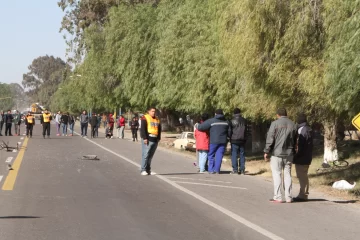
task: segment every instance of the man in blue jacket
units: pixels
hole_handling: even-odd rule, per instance
[[[199,131],[205,131],[209,130],[210,134],[210,142],[208,158],[208,170],[210,174],[219,174],[222,162],[222,160],[226,147],[228,139],[228,135],[229,123],[225,118],[222,109],[217,109],[215,112],[215,117],[207,120],[200,124],[196,126]]]

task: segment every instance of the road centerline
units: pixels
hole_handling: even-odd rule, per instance
[[[24,155],[26,147],[28,142],[28,138],[26,138],[23,143],[23,145],[16,158],[12,166],[12,169],[14,170],[10,170],[8,175],[7,176],[3,185],[2,190],[9,191],[13,190],[16,180]]]

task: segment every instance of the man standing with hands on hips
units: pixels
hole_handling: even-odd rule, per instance
[[[141,171],[141,175],[151,175],[151,162],[157,148],[159,142],[161,138],[161,127],[160,120],[156,116],[156,107],[151,107],[147,109],[147,114],[144,115],[141,120],[141,127],[140,131],[142,146],[142,152]]]
[[[281,108],[277,110],[277,120],[272,122],[267,135],[266,141],[266,145],[264,151],[264,157],[265,161],[269,161],[269,155],[272,150],[272,157],[271,155],[270,163],[272,172],[274,188],[274,195],[272,199],[269,200],[272,202],[283,203],[282,194],[281,196],[282,171],[284,171],[284,176],[285,198],[287,203],[291,203],[293,201],[292,196],[292,187],[291,168],[293,160],[297,138],[297,133],[295,123],[290,120],[287,116],[287,112],[285,108]]]

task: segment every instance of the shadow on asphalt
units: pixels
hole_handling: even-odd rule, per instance
[[[42,217],[34,216],[0,216],[0,219],[35,219],[40,218]]]
[[[169,173],[159,174],[159,173],[156,175],[161,175],[165,176],[170,175],[196,175],[194,174],[199,175],[200,175],[200,174],[196,172],[197,173]]]
[[[359,201],[357,200],[348,200],[338,201],[334,201],[323,199],[308,199],[307,201],[303,202],[292,202],[295,203],[302,203],[317,202],[331,202],[340,204],[344,204],[355,203]]]

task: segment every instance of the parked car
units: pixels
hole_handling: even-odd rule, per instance
[[[195,144],[196,142],[193,132],[183,132],[173,143],[175,148],[180,149],[185,149],[189,143],[191,143]]]

